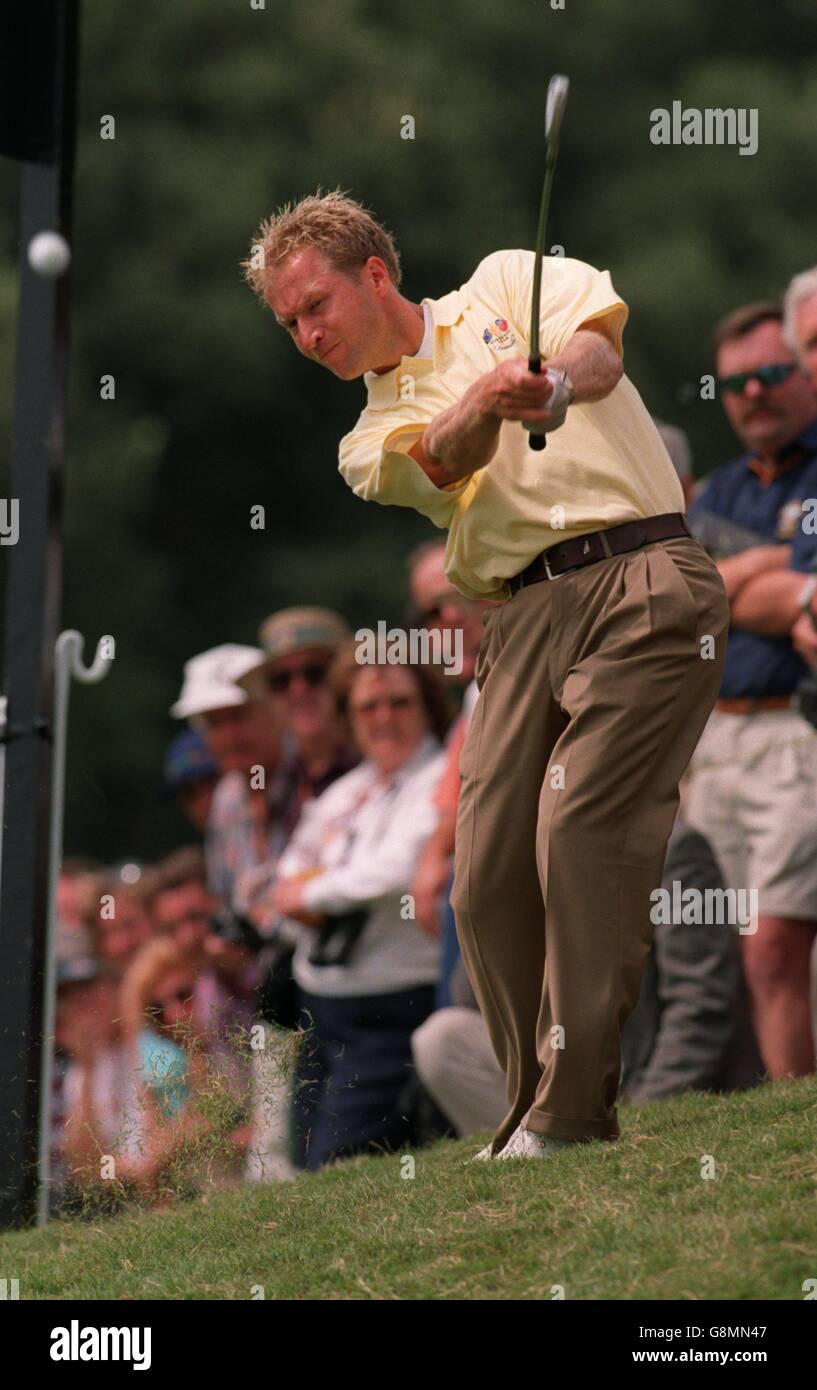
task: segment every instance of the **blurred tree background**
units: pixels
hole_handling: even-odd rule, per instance
[[[625,335],[625,365],[651,410],[689,431],[699,473],[737,452],[716,402],[701,401],[691,387],[709,367],[708,334],[714,318],[743,301],[781,292],[791,274],[815,262],[812,156],[817,96],[814,0],[780,0],[772,7],[699,0],[568,0],[557,10],[546,0],[422,0],[389,8],[374,0],[268,0],[263,10],[244,0],[84,0],[75,203],[64,623],[85,633],[87,660],[102,633],[117,638],[115,668],[99,687],[74,687],[65,849],[110,858],[156,855],[190,833],[158,800],[163,749],[176,728],[167,713],[188,656],[223,641],[254,641],[261,618],[295,601],[329,603],[358,625],[402,618],[406,594],[405,555],[434,529],[410,511],[367,506],[355,499],[336,472],[336,448],[364,405],[363,383],[343,384],[301,359],[243,282],[238,266],[262,217],[304,192],[341,186],[372,207],[399,238],[408,297],[437,296],[461,284],[489,251],[533,243],[543,167],[544,93],[553,71],[569,73],[572,83],[548,237],[571,255],[609,269],[632,314]],[[759,113],[759,150],[749,158],[733,147],[653,146],[650,113],[675,101],[694,107],[755,107]],[[0,244],[0,438],[11,435],[17,252],[17,167],[1,159],[2,237]],[[250,530],[250,507],[266,507],[266,530]],[[100,377],[115,376],[116,400],[100,399]],[[100,120],[113,114],[117,138],[100,139]],[[414,116],[415,139],[401,139],[401,117]]]

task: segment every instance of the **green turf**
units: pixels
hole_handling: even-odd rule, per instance
[[[0,1235],[0,1276],[19,1279],[21,1299],[65,1298],[128,1299],[373,1299],[549,1299],[561,1284],[567,1299],[803,1299],[803,1281],[817,1276],[817,1077],[720,1098],[692,1095],[664,1104],[621,1110],[622,1141],[579,1147],[546,1159],[464,1164],[486,1136],[458,1142],[444,1141],[414,1154],[415,1177],[400,1176],[407,1166],[401,1156],[354,1159],[286,1184],[217,1193],[157,1211],[139,1211],[96,1222],[58,1222],[45,1229]],[[715,1159],[715,1180],[700,1176],[706,1155]]]

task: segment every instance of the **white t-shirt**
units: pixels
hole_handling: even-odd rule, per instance
[[[447,759],[437,740],[429,735],[408,762],[384,785],[372,764],[367,761],[332,784],[323,794],[305,806],[300,821],[277,867],[281,878],[312,871],[304,889],[305,906],[318,912],[340,915],[363,908],[370,914],[347,965],[314,965],[308,960],[317,940],[317,928],[295,923],[298,941],[292,971],[299,986],[310,993],[336,997],[395,992],[438,980],[440,945],[406,915],[406,903],[420,851],[439,820],[432,798]]]

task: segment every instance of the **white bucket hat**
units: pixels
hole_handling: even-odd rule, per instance
[[[178,699],[169,709],[173,718],[186,719],[212,710],[244,704],[248,698],[247,692],[234,683],[258,664],[265,654],[258,648],[234,644],[224,644],[193,657],[184,664],[182,689]]]

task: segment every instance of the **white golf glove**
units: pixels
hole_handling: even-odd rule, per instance
[[[573,398],[574,390],[572,382],[566,371],[547,366],[542,374],[550,383],[551,393],[546,402],[546,408],[554,415],[554,419],[543,428],[543,422],[523,422],[524,428],[530,433],[538,434],[551,432],[560,427],[564,422],[567,410]]]

